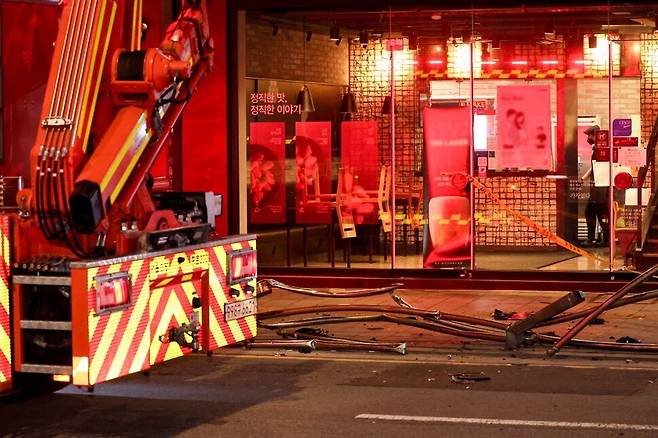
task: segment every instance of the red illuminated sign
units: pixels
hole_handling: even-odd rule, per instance
[[[610,147],[595,146],[593,157],[595,161],[600,162],[607,162],[611,160],[609,160],[610,152]],[[618,149],[613,147],[613,162],[616,163],[618,162]]]
[[[97,305],[96,309],[98,314],[104,313],[125,308],[130,305],[132,289],[131,284],[131,275],[127,272],[121,272],[119,273],[104,275],[96,277],[96,299]]]
[[[257,274],[257,255],[256,250],[252,249],[247,249],[227,253],[229,270],[227,278],[227,281],[229,285],[251,280],[255,278]]]
[[[608,145],[608,130],[600,130],[596,132],[596,143],[595,143],[597,147],[607,147]]]
[[[613,137],[613,146],[618,147],[637,147],[639,143],[638,137]]]

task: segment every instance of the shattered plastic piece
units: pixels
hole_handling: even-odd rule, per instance
[[[514,320],[520,320],[527,319],[529,315],[527,312],[515,312],[514,314],[513,312],[509,319]]]
[[[641,340],[636,339],[629,336],[623,336],[625,337],[621,337],[615,341],[618,343],[641,343]]]

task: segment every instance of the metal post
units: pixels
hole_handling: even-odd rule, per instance
[[[470,120],[469,118],[470,129],[469,174],[475,176],[474,143],[474,70],[474,54],[473,39],[471,35],[470,48]],[[470,268],[472,272],[475,268],[475,191],[471,183],[469,191],[470,217]]]
[[[609,171],[609,237],[609,269],[611,273],[614,269],[614,263],[616,244],[615,239],[614,195],[613,173],[614,161],[614,148],[612,139],[613,137],[613,115],[612,102],[613,98],[612,93],[613,89],[612,85],[613,73],[613,43],[608,33],[608,59],[609,63],[608,70],[608,93],[609,97],[608,108],[608,121]]]
[[[389,40],[390,57],[391,67],[391,154],[391,178],[392,224],[391,239],[392,243],[391,248],[391,268],[393,271],[396,267],[396,203],[396,136],[395,123],[396,117],[395,80],[395,64],[394,66],[395,52],[391,41]],[[392,9],[389,12],[389,38],[392,39]]]

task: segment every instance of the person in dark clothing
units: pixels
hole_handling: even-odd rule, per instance
[[[588,235],[587,240],[583,245],[586,246],[607,246],[609,241],[610,228],[609,211],[608,187],[596,187],[592,182],[590,189],[590,194],[588,202],[585,209],[585,215]],[[596,141],[596,134],[600,129],[599,125],[594,125],[586,130],[587,142],[592,145],[591,168],[583,175],[582,180],[589,182],[590,177],[593,181],[594,146]],[[598,241],[596,234],[597,222],[601,226],[602,232],[602,238]]]

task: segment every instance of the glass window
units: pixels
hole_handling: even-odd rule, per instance
[[[405,269],[602,270],[636,266],[655,255],[649,201],[653,188],[653,153],[658,136],[651,136],[658,106],[653,93],[657,46],[651,9],[644,6],[611,6],[597,10],[576,4],[569,8],[486,9],[406,10],[249,12],[243,31],[246,107],[241,110],[247,123],[249,230],[260,234],[260,263],[267,266],[372,267]]]

